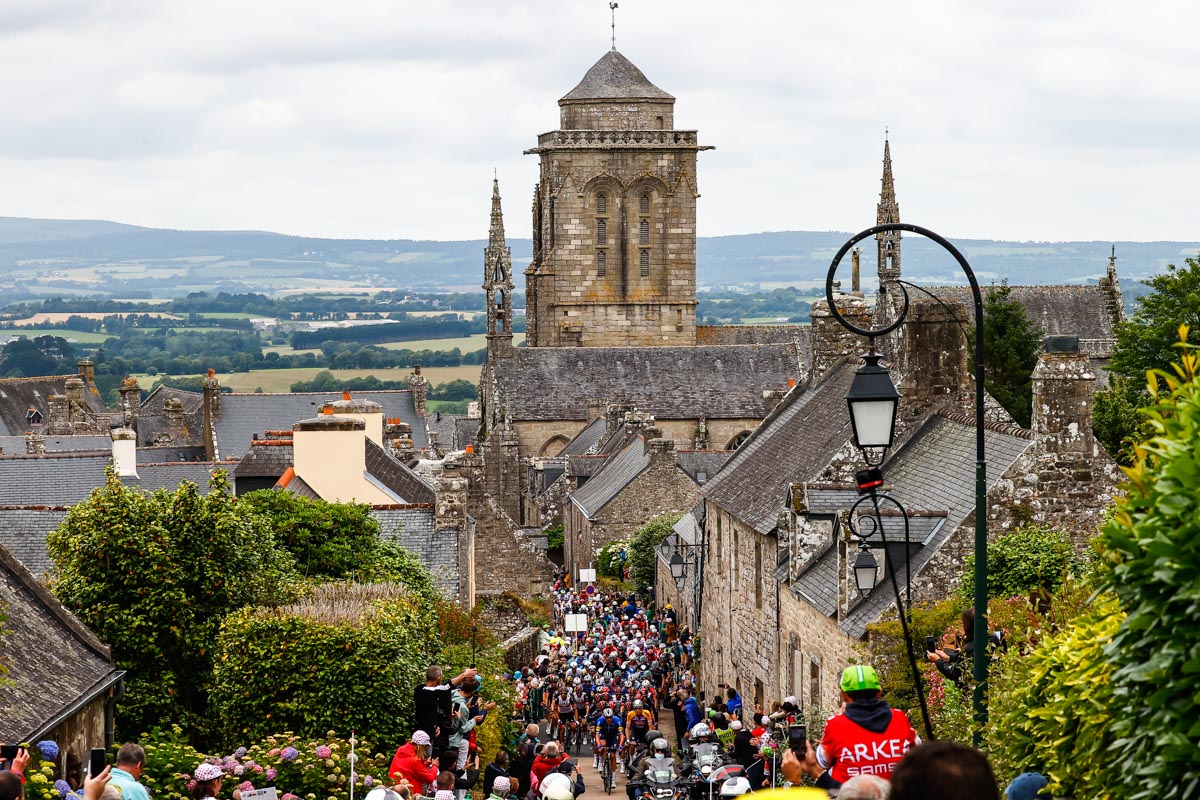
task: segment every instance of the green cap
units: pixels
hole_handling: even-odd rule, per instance
[[[868,665],[859,665],[846,668],[841,675],[840,689],[846,693],[865,690],[881,690],[881,685],[876,669]]]

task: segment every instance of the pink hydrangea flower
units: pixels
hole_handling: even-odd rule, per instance
[[[273,768],[268,768],[265,773],[266,779],[272,781],[276,779],[278,775],[278,771]]]
[[[277,757],[280,753],[280,748],[273,748],[268,751],[268,755],[272,757]]]
[[[257,764],[253,764],[253,769],[256,773],[260,773],[260,774],[264,772],[264,768],[261,765]]]
[[[330,758],[332,751],[327,745],[320,745],[315,748],[315,752],[318,758],[325,759]]]
[[[236,787],[241,791],[253,791],[255,786],[249,781],[244,781]]]

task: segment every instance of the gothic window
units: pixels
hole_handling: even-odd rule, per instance
[[[641,249],[640,254],[640,273],[641,277],[649,277],[649,249]]]
[[[597,274],[602,277],[606,275],[607,260],[606,257],[606,251],[602,250],[597,253]]]
[[[732,439],[730,440],[725,449],[730,451],[735,450],[750,436],[750,431],[743,431],[738,434]]]
[[[597,242],[598,246],[605,246],[607,243],[607,220],[603,219],[597,220]]]
[[[639,204],[639,213],[644,214],[650,214],[650,198],[648,194],[644,194],[640,197]]]
[[[596,202],[597,214],[603,214],[607,213],[606,209],[607,201],[606,195],[603,193],[597,194]]]
[[[761,542],[755,541],[755,605],[756,609],[761,609],[763,602],[763,593],[762,588],[763,584],[762,567],[762,549]]]
[[[821,666],[815,658],[810,660],[810,674],[809,699],[811,704],[811,708],[820,710],[820,680]]]
[[[640,244],[649,244],[649,239],[650,231],[649,220],[643,219],[640,223],[639,230]]]

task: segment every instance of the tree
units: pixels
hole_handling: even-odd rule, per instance
[[[1043,332],[1030,320],[1021,304],[1011,297],[1012,290],[1005,282],[987,293],[984,301],[983,326],[984,346],[985,388],[1000,405],[1023,427],[1029,428],[1032,412],[1032,374],[1042,348]],[[974,343],[974,333],[967,340]]]
[[[60,527],[48,536],[49,549],[58,569],[51,587],[60,600],[110,646],[117,666],[128,671],[126,692],[118,705],[117,723],[124,738],[174,721],[201,738],[207,729],[207,703],[212,671],[212,648],[222,621],[229,612],[247,605],[286,602],[294,595],[294,574],[289,556],[275,545],[274,537],[264,518],[240,509],[224,471],[213,475],[207,496],[194,483],[186,482],[173,491],[159,490],[151,494],[124,485],[114,474],[85,501],[73,507]]]
[[[1074,553],[1068,533],[1060,530],[1032,525],[1005,532],[989,545],[987,551],[988,597],[1004,598],[1029,596],[1048,597],[1055,593],[1067,577],[1080,574],[1080,563]],[[974,595],[974,554],[967,556],[959,589],[959,597],[964,605],[969,605]]]
[[[1131,320],[1117,325],[1115,345],[1109,367],[1110,373],[1133,380],[1140,387],[1149,370],[1167,370],[1179,357],[1179,329],[1181,325],[1189,325],[1188,342],[1194,344],[1200,343],[1200,257],[1186,258],[1186,266],[1182,268],[1170,263],[1165,271],[1145,281],[1152,291],[1137,299],[1137,307]]]
[[[655,517],[644,525],[631,539],[628,549],[628,560],[630,571],[630,581],[637,592],[645,594],[648,587],[655,586],[657,558],[656,548],[673,532],[673,527],[680,519],[681,515]]]
[[[1095,437],[1112,457],[1124,466],[1132,465],[1134,458],[1134,449],[1137,443],[1153,436],[1153,429],[1139,409],[1150,404],[1150,396],[1145,390],[1143,381],[1112,374],[1109,387],[1095,393],[1092,422]]]

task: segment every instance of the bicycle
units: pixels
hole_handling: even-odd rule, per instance
[[[601,767],[601,774],[602,784],[606,793],[611,795],[615,782],[614,772],[612,763],[613,759],[609,748],[605,747],[600,747]]]

